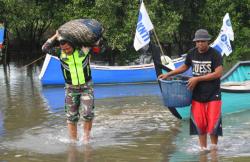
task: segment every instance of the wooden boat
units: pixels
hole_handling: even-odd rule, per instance
[[[249,109],[250,109],[250,101],[249,103],[250,95],[250,61],[243,61],[239,62],[228,71],[221,79],[222,102],[222,113],[223,115],[242,111]],[[185,106],[187,107],[181,107],[173,108],[172,111],[170,107],[170,109],[174,116],[175,116],[180,119],[185,119],[189,118],[190,114],[190,106]]]
[[[126,66],[105,66],[91,65],[91,68],[92,76],[94,84],[110,84],[129,83],[150,82],[156,82],[157,80],[154,64],[142,64],[144,65]],[[42,68],[39,78],[40,78],[42,85],[61,85],[65,84],[63,76],[61,72],[60,62],[58,58],[47,54],[44,62]],[[176,67],[180,66],[183,62],[184,61],[184,57],[180,57],[180,58],[173,60],[174,64],[175,68]]]

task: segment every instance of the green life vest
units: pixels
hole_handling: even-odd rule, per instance
[[[60,55],[61,66],[64,78],[66,83],[73,85],[80,85],[84,84],[90,80],[92,79],[91,75],[89,59],[89,54],[84,52],[80,50],[75,50],[72,55],[67,55],[62,51]]]

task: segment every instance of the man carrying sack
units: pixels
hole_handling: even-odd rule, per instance
[[[62,72],[65,80],[65,109],[68,129],[70,138],[73,142],[77,141],[77,124],[79,120],[83,121],[83,142],[88,143],[90,138],[90,134],[92,126],[94,115],[94,100],[93,85],[90,66],[90,53],[92,49],[98,47],[100,43],[102,37],[103,29],[100,23],[93,19],[76,19],[78,20],[73,20],[66,23],[61,26],[52,37],[48,39],[42,47],[43,52],[51,54],[58,57],[60,59]]]

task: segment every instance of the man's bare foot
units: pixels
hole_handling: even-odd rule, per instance
[[[200,150],[201,153],[209,153],[211,151],[206,147],[201,147]]]

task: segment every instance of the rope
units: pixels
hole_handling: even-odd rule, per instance
[[[28,64],[22,67],[23,68],[25,68],[30,65],[33,64],[41,59],[47,55],[44,55],[42,56]]]

